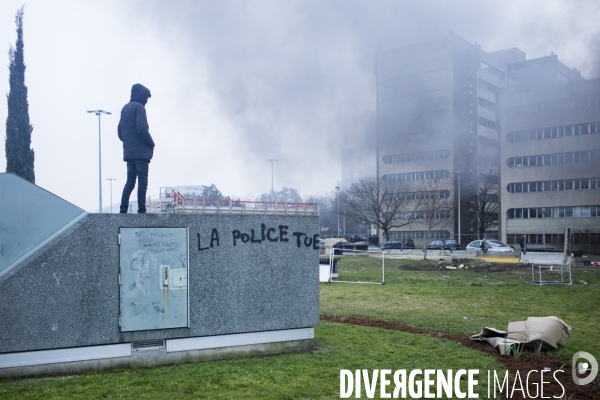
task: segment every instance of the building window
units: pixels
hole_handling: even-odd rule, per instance
[[[426,180],[442,178],[447,178],[451,175],[448,170],[436,170],[432,171],[412,172],[407,173],[391,174],[383,175],[383,179],[391,182],[400,181],[405,181]]]
[[[553,207],[513,208],[507,211],[507,215],[508,219],[521,219],[544,218],[573,218],[600,217],[600,205],[592,205],[588,206],[575,206]]]
[[[406,238],[417,239],[427,239],[427,231],[390,231],[389,236],[390,240],[393,239],[402,239]],[[446,230],[431,230],[430,233],[430,239],[445,239],[450,238],[450,232]]]
[[[482,69],[495,76],[503,80],[506,76],[505,72],[502,71],[498,69],[483,62],[481,64],[481,69]]]
[[[478,143],[482,144],[483,145],[495,148],[500,148],[500,142],[497,140],[493,139],[480,135],[478,137]]]
[[[553,244],[564,245],[564,233],[546,233],[543,239],[543,234],[537,233],[539,234],[525,234],[527,243],[533,243],[540,244],[544,242],[547,244]],[[600,243],[600,233],[585,233],[573,232],[571,235],[571,243],[581,243],[582,239],[592,243]],[[518,244],[523,236],[522,234],[507,234],[507,244]]]
[[[583,135],[600,133],[600,121],[573,125],[560,126],[520,131],[509,132],[506,137],[509,142],[520,142],[534,140],[540,140],[557,138],[571,136]]]
[[[482,79],[478,79],[478,83],[479,87],[480,87],[491,92],[495,94],[499,93],[499,87],[496,86]]]
[[[480,97],[479,96],[478,101],[479,106],[481,106],[490,110],[495,111],[496,107],[496,104]]]
[[[481,125],[487,127],[491,129],[498,129],[498,123],[496,122],[480,116],[479,118],[478,116],[478,121],[479,125]]]
[[[397,218],[397,219],[402,220],[418,220],[441,219],[449,219],[451,214],[449,210],[439,210],[434,212],[432,218],[430,218],[430,213],[422,211],[416,212],[399,212]]]
[[[600,95],[593,96],[586,96],[560,99],[549,101],[512,106],[507,109],[508,116],[517,116],[550,113],[578,108],[586,108],[599,106]]]
[[[445,150],[438,150],[425,152],[411,153],[400,154],[385,156],[383,158],[383,162],[387,164],[392,163],[398,163],[414,161],[425,161],[430,160],[448,158],[450,153],[449,150],[443,149]]]
[[[600,159],[600,150],[588,150],[586,151],[582,151],[561,153],[513,157],[507,159],[507,163],[508,167],[513,168],[531,167],[577,163],[594,162]]]
[[[437,197],[442,198],[450,198],[450,191],[446,190],[441,190],[433,192],[423,191],[417,191],[401,193],[397,193],[393,194],[393,196],[404,199],[411,200],[416,200],[428,198],[434,193]]]
[[[512,183],[507,184],[507,191],[510,193],[525,193],[532,192],[555,191],[580,190],[585,190],[600,189],[600,178],[579,178],[577,179],[570,179],[546,181],[520,182]]]

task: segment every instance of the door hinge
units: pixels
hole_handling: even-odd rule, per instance
[[[119,232],[118,237],[118,245],[121,245],[121,235]]]
[[[122,322],[121,324],[122,319],[121,318],[121,314],[119,314],[118,322],[118,326],[121,328],[122,326]]]
[[[118,280],[119,286],[120,286],[122,285],[121,274],[122,273],[119,273]]]

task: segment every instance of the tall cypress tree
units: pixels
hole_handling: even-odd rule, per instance
[[[9,69],[10,75],[9,80],[10,88],[7,96],[8,106],[8,115],[6,123],[6,140],[5,144],[7,163],[6,172],[12,172],[35,184],[34,163],[34,152],[30,147],[33,127],[30,123],[28,111],[27,88],[25,84],[25,74],[23,32],[23,23],[24,7],[17,11],[15,18],[17,37],[16,46],[9,46]]]

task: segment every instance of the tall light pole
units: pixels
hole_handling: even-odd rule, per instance
[[[114,181],[117,179],[113,178],[108,178],[105,180],[109,180],[110,182],[110,210],[111,214],[113,213],[112,204],[113,206],[112,195],[112,181]]]
[[[545,218],[546,208],[542,208],[541,210],[542,214],[543,228],[543,236],[542,238],[543,242],[543,246],[544,250],[546,248],[545,237]]]
[[[378,202],[380,199],[380,169],[379,164],[380,160],[379,158],[380,154],[379,150],[380,140],[380,126],[381,128],[380,120],[379,105],[380,93],[379,86],[380,80],[378,75],[379,69],[379,65],[382,64],[383,59],[382,55],[383,51],[379,48],[375,56],[375,69],[374,67],[376,78],[376,99],[375,122],[375,136],[376,158],[376,197]],[[376,235],[377,237],[377,243],[379,243],[379,223],[377,223]]]
[[[101,164],[101,115],[104,114],[111,115],[111,112],[106,111],[102,110],[90,110],[86,113],[93,113],[98,116],[99,139],[99,213],[102,213],[102,184],[101,179],[102,181]]]
[[[461,228],[461,222],[460,218],[461,214],[461,199],[460,190],[461,186],[460,183],[461,171],[454,171],[454,173],[458,175],[458,244],[460,244],[461,238],[460,240]]]
[[[337,189],[338,204],[337,223],[338,227],[337,232],[337,236],[339,239],[340,235],[340,196],[339,192],[340,188],[339,186],[334,187]]]
[[[273,180],[274,172],[273,174],[274,168],[274,162],[278,162],[280,160],[274,159],[268,159],[265,161],[270,162],[271,162],[272,168],[272,181],[271,196],[271,200],[274,201],[274,191]]]
[[[342,233],[344,235],[346,235],[346,216],[345,213],[343,217],[342,215],[343,220],[341,221],[343,221],[343,225],[341,226],[343,226]],[[346,206],[344,206],[344,213],[346,210]]]

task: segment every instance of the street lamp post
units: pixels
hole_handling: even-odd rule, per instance
[[[460,190],[461,186],[460,183],[461,171],[454,171],[454,173],[458,175],[458,226],[458,244],[460,244],[461,238],[460,239],[461,229],[461,219],[460,221],[461,213],[461,197]]]
[[[546,248],[545,237],[545,218],[546,208],[542,208],[541,210],[542,214],[543,228],[543,235],[542,240],[544,250]]]
[[[274,162],[278,162],[280,160],[274,159],[268,159],[265,161],[270,162],[271,162],[272,168],[272,181],[271,196],[271,200],[274,201],[274,187],[273,183],[274,169]]]
[[[106,111],[102,110],[90,110],[86,113],[93,113],[98,116],[99,139],[99,213],[102,213],[102,187],[101,158],[101,115],[104,114],[111,115],[111,112]]]
[[[117,179],[113,178],[108,178],[105,180],[109,180],[110,182],[110,210],[111,214],[113,213],[112,204],[113,206],[112,195],[112,181],[114,181]]]
[[[338,227],[337,232],[337,236],[339,239],[340,235],[340,196],[339,192],[340,188],[339,186],[336,186],[337,192],[338,202],[337,223]]]
[[[342,229],[342,233],[345,237],[346,233],[346,217],[345,212],[343,217],[342,215],[342,223],[343,221]],[[344,212],[346,211],[346,206],[344,206]]]

